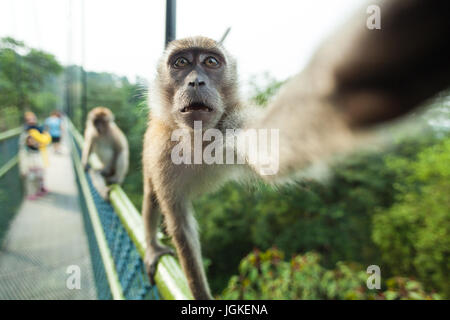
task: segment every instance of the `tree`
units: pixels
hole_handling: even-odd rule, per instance
[[[0,100],[1,118],[4,122],[0,124],[0,128],[5,129],[12,126],[17,126],[20,122],[20,117],[24,111],[28,109],[40,113],[48,112],[57,107],[57,96],[54,79],[62,70],[62,66],[58,63],[53,55],[40,50],[27,47],[23,42],[8,37],[0,39]]]
[[[309,252],[303,255],[294,255],[288,262],[284,258],[284,253],[277,249],[273,248],[263,252],[255,250],[242,260],[239,267],[239,275],[231,278],[227,287],[220,298],[224,299],[265,300],[283,299],[290,300],[304,299],[308,300],[341,299],[350,300],[359,299],[383,300],[402,299],[440,299],[440,296],[434,293],[426,293],[419,282],[409,279],[397,277],[388,279],[380,290],[370,289],[366,286],[368,275],[363,267],[354,263],[338,263],[334,269],[326,269],[320,263],[321,256],[313,252]]]
[[[418,277],[429,288],[439,288],[448,299],[450,295],[449,279],[450,263],[450,200],[449,196],[450,186],[450,137],[423,150],[414,159],[396,156],[389,158],[388,165],[402,178],[394,186],[397,192],[397,202],[387,210],[383,210],[374,216],[373,238],[375,243],[380,247],[384,263],[395,273],[400,273]]]

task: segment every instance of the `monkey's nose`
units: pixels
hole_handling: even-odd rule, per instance
[[[205,85],[205,81],[200,80],[196,79],[195,81],[191,81],[187,84],[190,86],[195,88],[198,87],[203,86]]]

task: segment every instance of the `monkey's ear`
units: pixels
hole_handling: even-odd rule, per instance
[[[412,0],[394,1],[381,1],[378,6],[357,18],[347,27],[353,27],[356,32],[344,29],[340,32],[347,33],[347,37],[339,37],[343,40],[327,44],[326,50],[331,50],[339,56],[330,67],[329,71],[335,84],[332,101],[343,114],[352,126],[361,127],[385,121],[403,115],[437,93],[450,85],[450,20],[448,16],[450,9],[450,1],[441,0],[433,1]],[[369,29],[368,20],[379,18],[379,29]]]
[[[352,20],[333,36],[324,42],[304,71],[294,77],[283,86],[262,117],[251,125],[257,128],[270,128],[279,130],[279,164],[271,160],[272,165],[279,168],[275,177],[285,176],[336,154],[351,150],[356,143],[360,143],[361,130],[405,114],[432,96],[450,85],[450,20],[448,16],[450,1],[446,0],[427,1],[419,0],[391,0],[378,2],[381,16],[381,29],[370,30],[366,24],[368,16],[365,8]],[[258,171],[261,164],[253,165]]]

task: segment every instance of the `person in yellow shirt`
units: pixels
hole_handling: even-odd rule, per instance
[[[25,177],[27,198],[30,200],[36,200],[38,197],[43,196],[48,192],[44,185],[44,170],[48,165],[48,160],[47,147],[51,142],[51,138],[50,134],[42,130],[37,124],[37,119],[35,114],[31,112],[26,112],[24,117],[25,121],[24,132],[21,137],[20,142],[20,166],[22,175]]]

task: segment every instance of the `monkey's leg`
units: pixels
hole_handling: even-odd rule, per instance
[[[157,232],[160,219],[160,212],[156,202],[156,199],[149,186],[150,182],[144,182],[144,194],[142,212],[146,237],[146,252],[144,261],[151,284],[155,284],[154,279],[158,262],[161,256],[168,254],[174,255],[173,249],[160,243],[157,237]]]
[[[108,177],[108,182],[112,184],[116,183],[121,185],[124,180],[128,170],[128,160],[129,162],[128,156],[128,152],[124,151],[117,155],[115,162],[115,168],[113,171],[113,175],[110,177]]]
[[[177,249],[178,256],[185,274],[187,278],[190,289],[195,299],[202,300],[212,299],[202,262],[201,249],[197,228],[197,224],[193,215],[192,205],[189,203],[182,204],[181,203],[171,206],[165,204],[161,204],[162,208],[164,205],[164,212],[169,233],[172,237]]]

